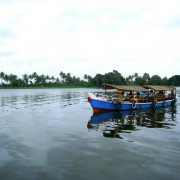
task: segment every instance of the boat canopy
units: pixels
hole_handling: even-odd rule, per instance
[[[156,91],[169,91],[177,89],[176,88],[172,86],[159,86],[147,85],[142,86],[147,89],[152,89]]]
[[[149,90],[143,87],[139,86],[123,86],[117,85],[107,84],[103,84],[103,89],[116,89],[120,91],[131,91],[142,92],[140,91],[145,92],[149,91]]]

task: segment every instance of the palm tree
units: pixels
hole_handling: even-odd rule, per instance
[[[93,79],[90,75],[87,76],[88,82],[89,82]]]
[[[4,77],[4,81],[7,83],[5,84],[9,84],[10,79],[9,81],[9,75],[5,74]]]
[[[29,80],[32,87],[33,84],[32,79],[33,81],[33,77],[30,73],[29,78]]]
[[[54,82],[55,81],[55,77],[53,75],[50,79]]]
[[[66,78],[66,74],[61,71],[59,75],[60,75],[60,77],[64,80]]]
[[[17,75],[11,74],[10,74],[8,78],[10,82],[10,85],[14,87],[17,87],[18,85]]]
[[[2,86],[2,81],[4,80],[4,76],[5,76],[4,72],[1,72],[0,74],[1,84]]]
[[[24,74],[23,77],[23,81],[24,81],[26,86],[28,86],[29,80],[29,76],[26,74]]]
[[[35,85],[37,85],[38,74],[35,72],[33,72],[32,75],[31,75]]]
[[[150,75],[148,73],[144,73],[142,77],[146,85],[148,84],[150,79]]]
[[[88,76],[87,74],[84,74],[84,79],[87,80]]]
[[[46,86],[46,76],[43,74],[39,76],[38,81],[39,79],[39,84],[43,84],[41,85]]]
[[[72,82],[72,78],[70,73],[67,73],[66,80],[66,81],[69,86]]]
[[[130,85],[134,84],[133,83],[133,76],[129,75],[126,79],[127,83]]]

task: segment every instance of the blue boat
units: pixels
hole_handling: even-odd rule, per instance
[[[105,92],[101,94],[97,93],[88,93],[88,101],[95,112],[96,111],[110,111],[129,110],[144,109],[153,108],[157,108],[162,107],[171,106],[175,105],[177,99],[176,98],[176,89],[175,87],[163,86],[152,86],[148,85],[144,86],[121,86],[109,84],[103,84],[103,88]],[[112,89],[115,89],[115,92],[112,92]],[[106,91],[110,89],[110,92]]]

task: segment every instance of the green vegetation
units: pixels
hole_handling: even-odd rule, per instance
[[[96,74],[95,78],[90,76],[86,74],[84,75],[84,79],[82,80],[78,77],[73,76],[72,77],[70,73],[65,73],[61,71],[59,74],[59,77],[55,78],[54,76],[50,76],[42,74],[43,75],[39,75],[35,72],[29,75],[25,74],[20,79],[17,75],[11,74],[6,74],[3,72],[0,73],[0,88],[37,88],[42,87],[46,88],[73,87],[101,87],[103,83],[106,83],[120,85],[145,85],[149,84],[154,85],[167,85],[180,86],[180,75],[175,75],[168,79],[167,77],[162,78],[157,75],[153,75],[151,78],[148,73],[144,73],[142,77],[137,74],[139,73],[136,73],[125,78],[119,72],[115,70],[111,71],[113,72],[105,73],[104,75],[100,74]]]

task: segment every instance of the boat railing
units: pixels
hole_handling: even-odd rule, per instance
[[[131,97],[124,97],[122,101],[126,101],[139,103],[142,102],[140,103],[145,102],[153,102],[154,100],[161,101],[166,100],[170,100],[173,98],[170,98],[162,97],[162,95],[160,96],[161,95],[156,95],[156,96],[151,98],[147,96],[143,98],[139,95],[133,95],[135,94],[131,95]],[[110,95],[111,94],[95,93],[89,93],[89,96],[94,99],[104,101],[112,102],[116,103],[120,101],[119,100],[116,94]]]
[[[101,93],[89,93],[89,96],[93,98],[94,99],[105,101],[111,101],[114,102],[112,101],[117,100],[117,96],[115,95],[109,95]]]

